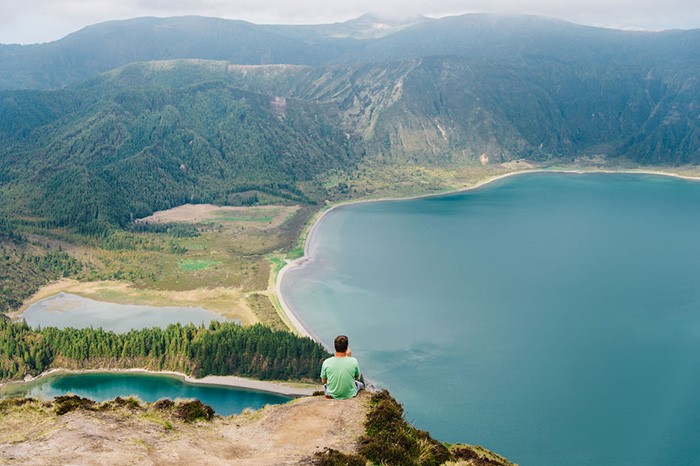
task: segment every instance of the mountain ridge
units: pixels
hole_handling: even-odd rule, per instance
[[[330,197],[326,183],[331,172],[353,174],[361,163],[387,167],[414,166],[455,170],[478,164],[497,164],[519,159],[571,163],[582,156],[642,165],[682,165],[700,163],[700,39],[700,30],[639,33],[594,28],[538,17],[475,14],[402,23],[390,34],[365,39],[328,37],[331,33],[375,24],[376,18],[359,18],[359,23],[312,26],[261,26],[245,22],[196,17],[128,19],[94,26],[49,45],[35,47],[39,68],[24,67],[14,76],[12,61],[0,71],[0,85],[37,86],[46,88],[0,90],[0,192],[9,216],[28,216],[51,225],[76,227],[93,232],[187,202],[246,203],[262,192],[274,199],[314,204]]]
[[[511,64],[539,57],[562,59],[561,47],[575,47],[578,60],[630,60],[658,42],[661,50],[653,50],[642,58],[666,57],[670,60],[693,59],[700,57],[700,29],[682,31],[634,32],[583,26],[561,20],[522,15],[468,14],[434,19],[424,17],[390,26],[385,34],[372,34],[374,19],[366,15],[346,22],[323,25],[260,25],[244,21],[194,16],[164,18],[146,17],[105,22],[86,27],[54,42],[21,46],[0,44],[0,57],[4,65],[0,72],[0,89],[51,89],[80,81],[131,62],[185,58],[224,60],[239,64],[292,64],[313,66],[374,61],[392,61],[436,55],[458,55],[485,58]],[[531,50],[528,56],[523,56],[523,50]]]

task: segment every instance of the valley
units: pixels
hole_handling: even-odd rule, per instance
[[[536,172],[660,174],[697,180],[700,176],[700,29],[650,32],[604,29],[533,16],[470,14],[435,19],[420,16],[388,24],[371,15],[340,23],[320,25],[265,25],[206,17],[140,18],[96,24],[48,44],[0,45],[0,291],[0,326],[7,336],[0,359],[3,381],[33,377],[50,368],[95,369],[137,367],[199,375],[289,379],[294,383],[315,382],[316,366],[328,350],[303,336],[309,332],[326,345],[329,336],[300,326],[310,317],[294,314],[281,294],[280,270],[309,252],[308,239],[320,218],[337,207],[369,200],[406,199],[439,204],[443,194],[484,186],[481,190],[452,195],[469,197],[513,181],[512,174]],[[117,335],[93,329],[31,329],[15,322],[30,305],[58,294],[122,305],[200,307],[232,322],[135,330]],[[567,227],[593,228],[576,216],[525,239],[518,223],[495,227],[478,244],[501,238],[491,250],[522,244],[517,252],[528,251],[545,233],[562,230],[550,243],[575,236]],[[443,341],[420,346],[421,336],[393,349],[378,348],[364,359],[380,382],[397,353],[418,365],[436,355]],[[390,325],[411,325],[400,318],[381,324],[384,314],[378,311],[360,322],[375,324],[358,339],[359,354],[374,343],[395,338]],[[353,305],[366,311],[360,279],[348,274],[336,279],[330,270],[316,280],[324,285],[312,297],[336,289],[357,291]],[[26,408],[0,403],[16,420],[37,419],[49,430],[71,422],[47,421],[49,406],[29,401]],[[409,269],[431,239],[405,248],[391,263],[402,265],[373,279],[368,288]],[[146,442],[169,446],[167,420],[143,407],[145,419],[128,419],[135,425],[157,422]],[[430,400],[419,404],[432,428],[444,429],[445,407],[426,408],[436,397],[429,386]],[[396,297],[406,309],[426,296],[429,279]],[[501,432],[516,432],[530,417],[515,425],[494,406],[484,418],[498,417]],[[232,435],[232,417],[203,428],[209,436]],[[458,337],[447,316],[435,335],[454,335],[449,342],[478,340]],[[532,272],[523,270],[497,297],[513,293]],[[429,278],[452,279],[474,271],[468,268],[444,275],[438,264]],[[512,437],[499,448],[517,445],[523,457],[542,458]],[[625,238],[651,230],[642,214]],[[467,333],[487,324],[486,312],[478,322],[466,321],[458,326]],[[455,244],[474,226],[470,223],[440,243]],[[89,429],[105,415],[74,414]],[[443,432],[443,436],[469,435],[469,424]],[[534,213],[547,212],[560,195],[550,195]],[[423,307],[442,311],[443,292]],[[500,271],[474,293],[500,282],[505,273]],[[163,458],[163,450],[139,452],[141,458]],[[432,440],[419,434],[415,442],[431,451]],[[243,459],[263,451],[227,451]],[[486,253],[482,250],[455,263],[461,266]],[[183,438],[192,439],[190,427],[176,424]],[[354,416],[359,423],[368,409],[357,405]],[[461,304],[481,311],[472,295]],[[387,333],[363,342],[376,327]],[[419,328],[427,335],[436,323],[430,320]],[[473,280],[452,286],[461,291],[478,280]],[[36,432],[23,430],[25,446]],[[561,274],[547,279],[564,287]],[[390,241],[384,250],[400,247],[400,241]],[[356,232],[351,239],[362,238],[369,227]],[[370,246],[358,246],[353,261]],[[516,380],[511,391],[527,389]],[[561,207],[567,216],[579,207]],[[588,210],[606,213],[605,204]],[[550,261],[579,249],[571,247]],[[517,331],[502,347],[517,341]],[[509,378],[524,365],[506,371]],[[408,226],[399,233],[419,231]]]

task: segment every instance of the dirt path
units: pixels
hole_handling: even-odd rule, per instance
[[[267,406],[262,410],[212,421],[189,424],[174,420],[166,421],[151,412],[136,412],[125,414],[124,410],[110,411],[75,411],[59,417],[50,410],[33,407],[23,407],[0,415],[0,464],[161,464],[184,465],[202,464],[223,465],[274,465],[297,464],[328,447],[351,453],[364,430],[364,424],[370,396],[362,392],[356,399],[342,401],[328,400],[323,397],[307,397],[282,405]]]

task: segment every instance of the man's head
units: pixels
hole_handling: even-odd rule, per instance
[[[335,338],[334,343],[335,351],[339,353],[344,353],[347,351],[349,342],[347,336],[343,335],[340,335]]]

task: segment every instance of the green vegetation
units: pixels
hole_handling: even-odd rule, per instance
[[[228,216],[222,215],[213,220],[207,221],[207,223],[222,222],[239,222],[243,221],[248,222],[269,223],[276,217],[272,216],[252,217],[248,217]]]
[[[208,327],[170,325],[165,329],[155,328],[135,330],[120,335],[100,329],[69,329],[60,330],[55,328],[31,329],[24,323],[13,323],[0,318],[0,380],[16,380],[28,375],[36,375],[55,366],[67,368],[117,368],[140,367],[155,370],[168,370],[181,371],[197,377],[208,375],[236,375],[261,379],[292,380],[316,380],[319,367],[328,354],[321,345],[308,338],[299,337],[287,331],[276,331],[259,324],[248,327],[242,327],[233,323],[212,322]]]
[[[71,227],[84,234],[106,236],[115,227],[126,227],[132,219],[144,217],[156,211],[190,202],[223,205],[246,205],[260,193],[277,202],[315,203],[298,186],[298,182],[312,179],[326,170],[352,164],[360,157],[336,122],[335,109],[322,104],[309,102],[289,102],[283,120],[269,108],[270,97],[236,89],[224,83],[199,83],[181,88],[142,88],[116,89],[108,83],[76,91],[59,90],[48,93],[0,93],[0,108],[9,101],[19,105],[17,119],[32,118],[32,114],[22,115],[22,108],[41,112],[41,106],[62,98],[59,94],[79,92],[90,96],[90,103],[79,109],[68,107],[51,121],[33,129],[31,138],[16,140],[16,132],[0,132],[0,165],[10,174],[0,186],[5,209],[14,215],[25,209],[36,226]],[[39,181],[35,173],[43,170],[48,174]]]
[[[294,260],[303,257],[304,253],[304,247],[302,246],[298,246],[300,247],[296,247],[288,252],[286,257],[290,260]]]
[[[288,330],[287,325],[282,320],[277,310],[266,295],[258,293],[253,293],[247,296],[247,302],[260,322],[269,327],[276,330]]]
[[[125,398],[119,397],[99,403],[93,400],[75,395],[56,396],[53,401],[41,402],[32,398],[7,398],[0,400],[0,413],[5,413],[10,410],[23,406],[36,409],[52,408],[53,412],[59,416],[78,410],[89,411],[108,411],[123,408],[132,412],[136,411],[151,412],[157,413],[159,418],[170,416],[172,420],[177,419],[189,423],[199,420],[211,421],[215,416],[214,409],[198,400],[180,400],[176,402],[169,399],[161,399],[154,403],[143,403],[137,398],[132,396]],[[166,418],[163,423],[165,430],[173,430],[173,424]]]
[[[206,420],[210,420],[214,418],[214,411],[212,407],[203,403],[199,400],[193,400],[191,401],[178,403],[175,413],[175,416],[186,422],[193,422],[200,419]]]
[[[575,163],[586,158],[591,164],[624,163],[671,166],[700,163],[700,124],[694,111],[699,89],[697,79],[697,30],[642,35],[551,24],[548,20],[515,18],[484,21],[476,15],[418,24],[380,40],[332,42],[299,40],[313,28],[269,36],[269,27],[248,25],[262,34],[271,51],[283,49],[313,66],[240,67],[229,63],[197,60],[127,63],[127,57],[103,57],[102,66],[81,71],[70,68],[70,78],[99,68],[112,71],[80,84],[48,91],[0,91],[0,204],[5,214],[39,228],[66,227],[87,235],[106,237],[116,228],[130,227],[132,220],[181,204],[253,205],[279,203],[315,206],[326,200],[339,200],[374,194],[366,180],[379,180],[404,192],[434,192],[447,187],[425,170],[460,170],[524,159],[541,163]],[[190,20],[210,49],[233,60],[243,59],[240,40],[227,49],[219,26],[233,34],[241,25],[215,20],[219,33],[211,37],[205,19]],[[138,24],[151,39],[149,56],[170,57],[158,24],[169,24],[168,19]],[[73,50],[86,34],[76,34],[70,42],[25,49],[27,54],[40,49],[50,56],[64,46]],[[2,63],[8,74],[24,52],[15,49]],[[269,216],[240,217],[233,215],[219,221],[269,222]],[[169,26],[186,36],[194,33],[180,23]],[[123,22],[119,27],[130,31],[137,23]],[[15,71],[18,80],[29,79],[26,71]],[[121,39],[99,35],[98,42]],[[47,80],[61,74],[56,65]],[[298,51],[288,51],[290,36]]]
[[[267,259],[271,265],[272,266],[272,270],[275,275],[282,269],[286,265],[286,261],[278,257],[270,256]]]
[[[4,242],[0,241],[0,313],[6,312],[17,309],[25,300],[31,296],[42,286],[53,280],[61,278],[77,276],[83,269],[83,264],[61,250],[43,250],[37,247],[30,247],[13,242]]]
[[[180,268],[185,271],[196,271],[205,269],[222,263],[219,261],[212,260],[192,259],[184,259],[180,260],[178,264]]]
[[[127,230],[142,233],[163,233],[178,238],[185,238],[196,237],[200,234],[196,225],[180,223],[162,223],[164,224],[139,222],[137,223],[131,223],[127,225]]]
[[[451,459],[450,451],[441,443],[433,439],[427,432],[419,430],[407,423],[403,418],[403,407],[385,390],[372,395],[371,408],[366,421],[366,436],[360,441],[359,454],[375,463],[398,465],[408,464],[423,465],[439,465]]]
[[[54,412],[59,416],[79,409],[94,410],[94,408],[97,403],[93,400],[77,396],[78,395],[65,395],[55,397],[54,402]]]
[[[215,218],[206,223],[219,222],[246,222],[265,223],[269,223],[274,220],[278,213],[277,211],[264,211],[254,208],[245,215],[232,215],[227,212],[219,212],[215,214]]]
[[[404,420],[402,406],[385,390],[371,394],[370,407],[365,424],[365,434],[360,440],[357,454],[347,454],[328,448],[315,454],[313,464],[320,466],[349,466],[371,464],[379,464],[389,466],[415,465],[420,466],[436,466],[452,462],[463,462],[477,466],[514,466],[510,461],[481,447],[460,444],[447,446],[431,437],[429,433],[417,429]]]

